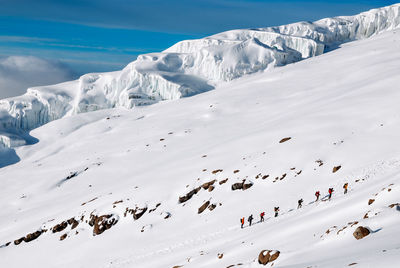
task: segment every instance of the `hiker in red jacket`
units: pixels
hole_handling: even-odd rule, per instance
[[[329,188],[328,192],[329,194],[329,198],[328,199],[330,200],[332,196],[333,191],[334,192],[333,188]]]
[[[319,200],[320,192],[318,191],[317,190],[315,194],[316,198],[316,199],[315,203],[316,202]]]
[[[264,213],[263,211],[260,215],[260,222],[264,222],[265,211]]]
[[[243,228],[245,220],[244,216],[243,218],[241,218],[240,222],[241,220],[241,228]]]

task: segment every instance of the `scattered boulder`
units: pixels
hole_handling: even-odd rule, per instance
[[[241,170],[234,170],[233,173],[235,174],[239,172]]]
[[[216,169],[218,170],[214,170],[213,169],[212,174],[216,174],[223,171],[223,169]]]
[[[354,231],[353,235],[357,240],[361,239],[370,234],[370,232],[368,228],[361,226],[360,226]]]
[[[68,221],[67,220],[68,224],[72,225],[71,228],[71,229],[75,229],[79,224],[80,223],[76,220],[74,219],[76,218],[70,218]]]
[[[258,258],[259,265],[260,264],[265,265],[276,260],[279,256],[280,255],[280,251],[274,250],[262,250],[259,255]]]
[[[283,143],[291,139],[291,137],[287,137],[282,139],[278,142],[280,143]]]
[[[242,189],[245,190],[246,190],[253,186],[253,183],[249,183],[247,184],[243,184],[243,185]]]
[[[221,185],[227,182],[228,180],[228,178],[225,179],[220,181],[219,184]]]
[[[210,205],[210,201],[208,201],[204,203],[198,210],[198,214],[200,214]]]
[[[38,238],[44,231],[45,230],[38,230],[38,231],[31,233],[27,234],[24,240],[25,242],[29,242],[34,240]]]
[[[193,197],[193,195],[197,194],[200,191],[201,187],[202,186],[198,187],[192,190],[188,193],[185,195],[181,197],[179,197],[179,203],[183,203],[187,201]]]
[[[67,238],[67,234],[66,233],[60,236],[60,241],[62,241]]]
[[[14,240],[14,244],[17,245],[18,245],[23,241],[25,241],[25,237],[21,237],[20,239]]]
[[[222,259],[224,254],[222,253],[218,253],[218,258],[221,259]]]
[[[124,213],[124,216],[125,218],[128,213],[133,215],[134,220],[138,220],[140,218],[144,215],[148,208],[147,207],[141,208],[136,207],[135,209],[131,209],[127,207]]]
[[[268,178],[269,176],[270,175],[265,175],[263,176],[262,177],[263,181],[264,180]]]
[[[334,173],[338,171],[341,167],[342,166],[337,166],[333,167],[332,173],[333,172]]]
[[[375,202],[375,199],[369,199],[368,204],[369,205],[370,205]]]
[[[52,228],[52,232],[54,233],[63,231],[66,227],[67,229],[68,223],[67,221],[64,221],[62,222],[61,223],[56,225]]]
[[[215,209],[216,208],[216,204],[212,204],[208,206],[208,209],[211,211]]]
[[[213,180],[208,182],[207,182],[203,184],[202,183],[202,188],[205,190],[209,189],[209,187],[213,185],[216,181],[217,180]]]
[[[91,215],[91,217],[89,223],[90,226],[93,226],[93,236],[98,235],[109,229],[118,222],[118,217],[115,215],[109,214],[105,214],[107,215],[96,216],[98,215]]]
[[[239,189],[243,189],[244,182],[240,182],[242,183],[234,183],[231,187],[232,191],[239,190]]]

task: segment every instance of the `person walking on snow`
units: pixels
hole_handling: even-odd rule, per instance
[[[253,218],[253,215],[250,215],[248,219],[249,225],[250,226],[251,226]]]
[[[279,209],[279,207],[274,207],[275,217],[279,216],[278,215]]]
[[[343,187],[344,191],[344,194],[347,194],[348,187],[348,183],[345,183]]]
[[[260,215],[260,222],[264,222],[265,211],[264,213],[263,211]]]
[[[241,218],[240,222],[241,220],[241,228],[243,228],[245,220],[244,216],[243,218]]]
[[[301,200],[298,200],[298,209],[302,207],[303,199],[299,199]]]
[[[329,198],[328,199],[330,200],[332,196],[333,190],[334,192],[333,188],[329,188],[328,192],[329,194]]]
[[[317,190],[315,194],[316,198],[316,202],[319,200],[320,192],[318,191]]]

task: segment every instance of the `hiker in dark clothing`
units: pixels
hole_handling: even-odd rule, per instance
[[[301,200],[298,200],[298,209],[302,207],[303,199],[299,199]]]
[[[260,215],[260,222],[264,222],[265,211],[264,213],[263,211]]]
[[[250,226],[251,226],[253,218],[253,215],[250,215],[248,219],[249,225]]]
[[[241,220],[241,228],[243,228],[245,220],[244,216],[243,218],[241,218],[240,222]]]
[[[316,198],[316,203],[319,199],[320,193],[318,190],[315,194]]]
[[[343,187],[344,189],[344,194],[347,194],[348,188],[348,183],[345,183]]]
[[[329,194],[329,198],[328,199],[330,200],[332,196],[333,190],[334,192],[333,188],[329,188],[328,192]]]
[[[279,216],[278,215],[279,209],[279,207],[274,207],[275,217]]]

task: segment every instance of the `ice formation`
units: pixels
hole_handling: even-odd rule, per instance
[[[181,41],[160,53],[153,53],[141,55],[122,70],[116,72],[87,74],[74,81],[43,87],[30,88],[25,95],[0,101],[0,127],[2,143],[7,146],[20,145],[20,141],[16,143],[11,142],[12,134],[22,130],[28,131],[49,122],[69,115],[108,108],[119,107],[131,108],[135,106],[151,104],[161,100],[173,100],[211,90],[220,82],[229,81],[245,75],[288,64],[307,58],[319,55],[345,42],[366,38],[384,31],[394,29],[400,26],[400,4],[372,10],[354,16],[340,17],[323,19],[315,22],[302,22],[276,27],[228,31],[201,39]]]

